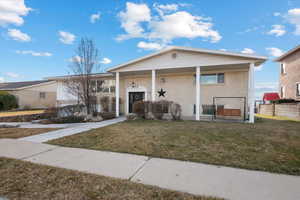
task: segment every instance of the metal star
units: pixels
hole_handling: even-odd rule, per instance
[[[162,88],[158,91],[159,97],[165,97],[166,90],[165,92]]]

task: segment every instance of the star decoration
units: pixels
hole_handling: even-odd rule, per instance
[[[165,97],[166,90],[165,92],[162,88],[158,91],[159,97]]]

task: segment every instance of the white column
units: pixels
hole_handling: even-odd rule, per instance
[[[196,67],[196,120],[200,121],[198,120],[200,120],[200,104],[201,106],[200,97],[200,66]]]
[[[116,72],[116,117],[119,117],[119,96],[120,98],[119,91],[119,72]]]
[[[152,70],[152,101],[155,101],[156,88],[156,84],[155,86],[156,82],[156,71],[154,70]]]
[[[250,123],[254,123],[254,114],[255,100],[255,96],[254,79],[254,63],[250,63],[248,75],[248,98],[249,116],[249,121]]]

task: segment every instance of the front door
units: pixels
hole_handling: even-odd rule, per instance
[[[133,110],[133,106],[134,102],[139,101],[145,100],[144,99],[145,93],[143,92],[129,92],[129,113],[132,113]]]

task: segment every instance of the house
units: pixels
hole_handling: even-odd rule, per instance
[[[266,57],[248,54],[234,53],[224,51],[190,48],[173,46],[151,54],[116,66],[108,69],[108,73],[94,74],[95,81],[105,80],[108,84],[110,80],[114,90],[108,92],[116,96],[116,106],[115,110],[117,117],[121,114],[127,114],[132,112],[133,102],[141,100],[149,100],[153,101],[166,100],[173,101],[180,104],[182,109],[182,116],[191,119],[199,120],[203,117],[212,115],[209,108],[216,107],[216,115],[225,117],[231,117],[239,119],[248,120],[254,123],[254,69],[266,61]],[[63,80],[67,77],[53,77],[48,80],[55,80],[59,82],[57,94],[58,101],[63,100],[66,104],[71,98],[75,104],[76,97],[68,98],[63,85]],[[102,92],[104,88],[97,88],[94,90]]]
[[[16,82],[12,82],[0,83],[0,91],[5,91],[17,97],[19,108],[44,108],[55,107],[56,105],[56,95],[57,85],[55,81],[43,80],[39,80],[41,81],[36,81]]]
[[[275,60],[276,61],[280,63],[280,97],[283,99],[292,99],[300,101],[300,45],[292,49]]]
[[[280,99],[280,95],[279,97],[278,93],[264,93],[263,98],[263,102],[266,104],[268,104],[272,101],[278,100]]]

